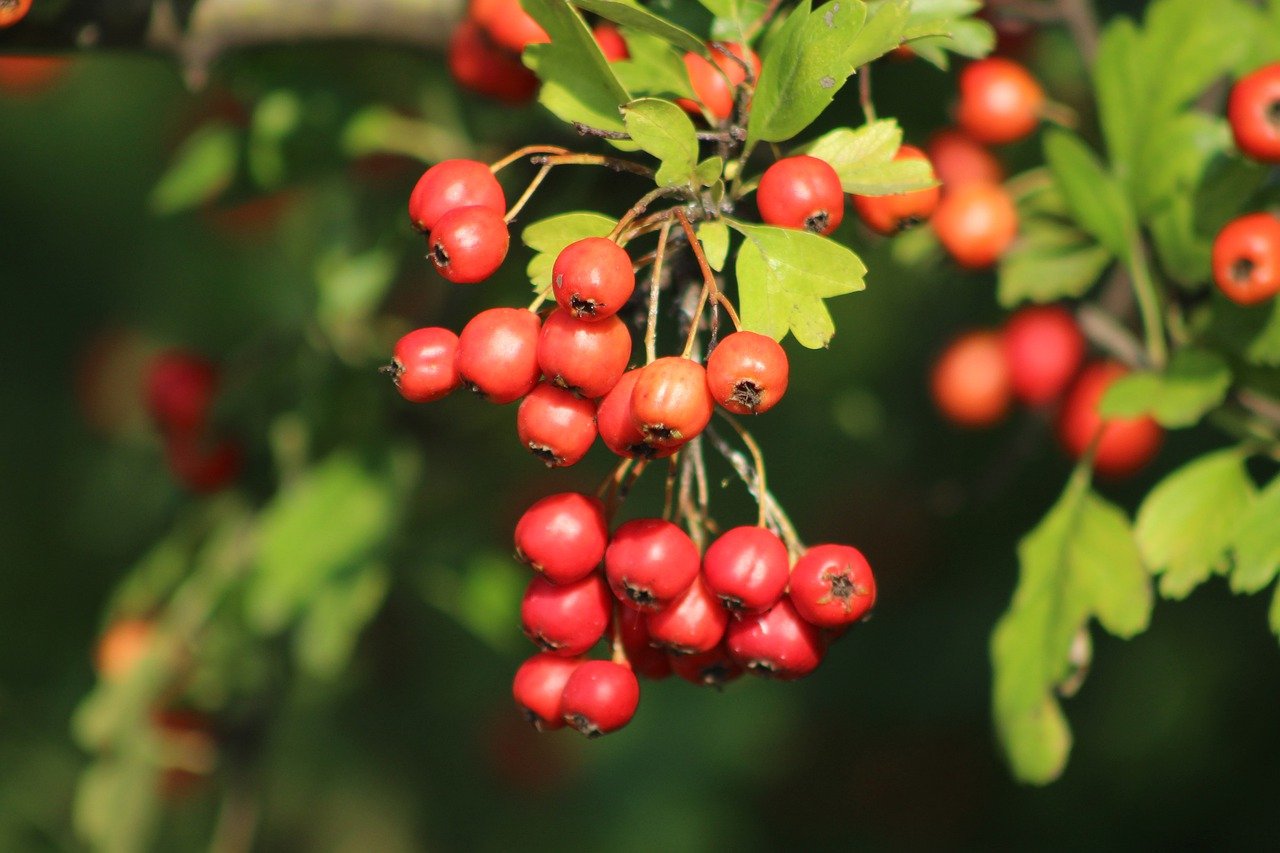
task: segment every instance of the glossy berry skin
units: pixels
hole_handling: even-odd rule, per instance
[[[1254,213],[1236,219],[1226,225],[1215,239],[1212,250],[1212,266],[1216,285],[1227,298],[1240,305],[1251,305],[1268,300],[1280,292],[1280,219],[1268,213]]]
[[[708,388],[715,402],[734,414],[760,414],[772,408],[784,396],[789,380],[789,364],[785,351],[779,343],[767,336],[747,331],[741,331],[730,334],[721,340],[707,359],[706,374]]]
[[[199,494],[210,494],[221,490],[231,485],[239,474],[243,461],[243,451],[239,443],[230,439],[208,439],[196,434],[176,433],[166,438],[165,453],[167,464],[174,478],[190,491]]]
[[[709,61],[701,55],[691,52],[684,54],[684,62],[697,102],[681,99],[677,102],[687,111],[697,115],[704,110],[717,121],[728,119],[733,113],[736,89],[746,81],[747,74],[743,63],[749,64],[753,71],[753,79],[758,81],[761,69],[761,62],[757,54],[749,48],[737,43],[721,43],[724,47],[743,62],[738,62],[714,48],[709,49],[713,59]]]
[[[541,732],[563,728],[564,723],[560,708],[564,687],[571,675],[584,662],[577,658],[568,658],[548,652],[540,652],[526,660],[518,669],[514,677],[512,687],[513,698],[525,719]]]
[[[522,627],[525,634],[543,650],[567,657],[577,656],[586,652],[600,640],[609,624],[612,606],[608,588],[598,573],[593,573],[574,583],[557,585],[539,575],[532,578],[524,594],[521,606]]]
[[[990,332],[971,332],[960,337],[950,344],[936,363],[931,376],[931,390],[934,402],[947,419],[959,425],[972,428],[989,427],[999,422],[1007,413],[1012,399],[1012,382],[1001,335]]]
[[[646,624],[653,643],[676,655],[698,654],[710,651],[720,644],[729,620],[729,613],[701,579],[696,577],[689,588],[664,609],[648,614]]]
[[[860,551],[850,546],[840,545],[818,545],[810,548],[796,563],[791,572],[789,591],[790,600],[798,614],[806,621],[821,628],[836,629],[857,621],[865,616],[875,604],[876,586],[870,565]]]
[[[483,311],[467,323],[460,334],[457,355],[457,367],[463,383],[492,402],[502,404],[513,402],[531,392],[538,384],[540,371],[537,360],[537,344],[540,332],[540,321],[537,315],[525,309],[501,307]]]
[[[617,613],[623,647],[632,668],[638,677],[659,681],[672,673],[671,659],[666,652],[654,646],[646,623],[647,615],[643,612],[624,607]]]
[[[643,518],[626,522],[615,531],[605,553],[605,573],[610,587],[618,600],[630,607],[640,610],[654,611],[668,606],[695,581],[699,573],[699,551],[686,533],[673,523],[657,518]]]
[[[741,676],[744,672],[743,667],[729,654],[723,642],[713,650],[701,654],[671,656],[670,663],[673,671],[680,677],[698,686],[719,688]]]
[[[567,467],[575,464],[583,458],[596,438],[595,405],[593,401],[578,397],[570,392],[542,382],[522,401],[517,414],[517,430],[521,443],[549,467]]]
[[[453,283],[470,284],[484,281],[500,268],[509,247],[509,232],[502,215],[486,207],[472,206],[451,210],[442,216],[430,232],[428,257],[441,275]]]
[[[959,80],[960,102],[957,111],[958,124],[973,139],[986,144],[1002,144],[1014,142],[1031,134],[1038,125],[1045,99],[1042,87],[1021,64],[999,57],[991,57],[970,63],[961,73]]]
[[[593,29],[593,36],[608,62],[624,61],[630,58],[629,50],[625,40],[616,26],[605,21],[596,25]]]
[[[609,239],[600,237],[589,237],[570,244],[555,259],[552,274],[553,292],[558,304],[575,318],[586,321],[600,320],[615,315],[626,303],[635,288],[635,276],[630,257],[625,250]]]
[[[633,422],[649,443],[662,448],[675,448],[699,435],[711,420],[714,404],[703,366],[684,357],[663,357],[642,368],[631,395],[631,410]]]
[[[772,608],[763,614],[750,614],[730,622],[726,632],[726,646],[732,658],[753,674],[788,680],[801,678],[817,668],[825,653],[824,640],[818,628],[801,618],[789,598],[785,596]]]
[[[1085,340],[1072,314],[1062,306],[1030,306],[1015,312],[1007,322],[1003,332],[1003,343],[1013,394],[1019,401],[1031,406],[1042,406],[1057,400],[1064,393],[1082,364],[1085,353]]]
[[[931,225],[940,242],[957,264],[967,269],[978,270],[989,268],[999,260],[1016,237],[1018,226],[1018,214],[1013,201],[1002,185],[982,183],[970,183],[959,186],[943,196],[931,220]]]
[[[525,511],[517,523],[514,536],[517,556],[552,583],[567,584],[578,581],[592,573],[601,564],[608,541],[608,532],[603,503],[597,498],[574,492],[552,494],[537,501]]]
[[[939,186],[909,192],[878,196],[852,195],[852,200],[859,217],[868,228],[882,235],[891,236],[926,221],[937,207],[942,192]],[[928,163],[928,157],[918,148],[908,145],[902,145],[895,156],[894,160],[922,160]]]
[[[927,147],[927,155],[942,186],[943,193],[967,183],[984,183],[997,184],[1002,183],[1005,177],[1004,170],[997,158],[980,143],[972,139],[959,129],[950,128],[939,131],[932,136]]]
[[[453,159],[440,162],[426,170],[415,185],[409,200],[409,213],[412,224],[420,231],[429,232],[446,212],[460,208],[476,206],[488,208],[500,216],[505,214],[506,202],[503,190],[488,166],[478,161],[462,159]]]
[[[462,384],[455,364],[459,337],[450,330],[438,327],[429,327],[412,331],[400,338],[395,346],[390,371],[396,387],[404,399],[418,404],[442,399]]]
[[[562,695],[561,712],[566,723],[590,739],[621,729],[633,718],[639,702],[639,685],[635,675],[627,666],[609,661],[593,660],[585,662],[575,670],[567,682]]]
[[[150,652],[155,633],[155,624],[148,619],[127,618],[113,621],[99,640],[95,650],[94,663],[98,677],[105,681],[117,682],[128,678],[140,662]]]
[[[1227,114],[1237,146],[1244,155],[1263,163],[1280,163],[1280,63],[1273,63],[1257,70],[1239,80],[1233,88],[1227,104]]]
[[[708,587],[732,613],[763,612],[772,607],[781,597],[787,586],[790,569],[789,555],[783,542],[771,531],[757,526],[740,526],[726,531],[709,546],[703,559],[703,576]]]
[[[806,155],[798,155],[779,160],[769,167],[762,176],[756,194],[757,205],[763,222],[775,226],[812,231],[824,235],[830,235],[841,223],[844,213],[844,195],[838,175],[826,161]]]
[[[538,348],[538,360],[543,373],[551,383],[588,398],[604,397],[615,386],[625,371],[632,352],[632,337],[625,324],[615,316],[589,322],[576,319],[570,312],[561,308],[554,311],[544,322]]]
[[[207,424],[219,383],[218,371],[211,362],[195,354],[180,350],[171,350],[155,357],[148,367],[146,379],[146,398],[149,411],[157,426],[163,431],[189,433],[201,430]]]
[[[450,39],[448,49],[448,64],[451,74],[461,87],[501,102],[515,106],[523,105],[532,100],[538,89],[538,79],[516,56],[494,44],[486,32],[475,21],[467,20],[458,25]]]
[[[601,439],[614,454],[627,458],[664,458],[674,453],[677,448],[659,448],[646,442],[644,436],[632,418],[631,399],[635,384],[643,370],[639,368],[624,373],[612,389],[600,400],[597,411],[597,425]]]
[[[470,18],[482,26],[496,44],[517,54],[530,44],[545,43],[550,40],[544,29],[523,8],[519,0],[473,0],[469,12]]]
[[[14,25],[24,18],[32,5],[33,0],[0,0],[0,29]]]
[[[1163,439],[1163,429],[1149,416],[1103,421],[1097,409],[1109,385],[1129,372],[1123,366],[1112,362],[1098,362],[1086,366],[1065,399],[1059,414],[1058,433],[1063,445],[1074,459],[1082,456],[1101,429],[1094,460],[1094,470],[1104,476],[1116,478],[1131,475],[1146,465],[1158,451]]]

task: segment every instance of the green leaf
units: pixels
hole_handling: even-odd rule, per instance
[[[1273,633],[1280,637],[1280,584],[1278,584],[1274,593],[1271,606],[1269,610],[1269,623]]]
[[[763,14],[767,6],[766,0],[697,0],[700,4],[713,14],[717,20],[713,24],[713,38],[732,41],[745,42],[745,34]]]
[[[362,630],[380,608],[390,587],[390,573],[384,565],[375,562],[348,575],[338,578],[319,589],[309,603],[293,638],[295,656],[303,670],[318,678],[330,680],[337,677],[346,667],[353,653]]]
[[[1134,165],[1133,194],[1138,215],[1144,219],[1152,215],[1176,197],[1190,197],[1200,183],[1205,171],[1214,157],[1227,151],[1231,143],[1230,131],[1224,119],[1197,112],[1191,111],[1176,115],[1164,124],[1157,133],[1148,134],[1141,142],[1138,158]]]
[[[943,70],[949,67],[948,51],[974,58],[985,56],[991,52],[995,43],[995,32],[993,27],[985,21],[971,17],[983,6],[978,0],[913,0],[904,33],[915,55]]]
[[[834,332],[834,326],[823,299],[863,289],[866,269],[861,260],[849,249],[822,236],[804,231],[748,224],[730,220],[728,224],[746,238],[738,253],[736,271],[743,327],[779,340],[790,330],[801,345],[812,349],[826,346]]]
[[[1220,297],[1215,297],[1212,320],[1208,335],[1218,346],[1237,355],[1255,365],[1280,366],[1280,299],[1273,299],[1261,304],[1247,307],[1238,305]]]
[[[837,172],[844,192],[862,195],[888,195],[929,188],[938,184],[928,161],[916,158],[903,160],[894,159],[901,145],[902,133],[894,119],[876,121],[856,129],[838,128],[825,134],[804,148],[804,153],[825,161]]]
[[[316,261],[315,270],[319,298],[316,310],[317,317],[327,329],[333,330],[366,321],[376,309],[387,292],[399,267],[399,253],[384,247],[376,247],[360,253],[352,253],[345,246],[335,245],[322,251]]]
[[[1163,374],[1139,372],[1122,377],[1109,387],[1100,404],[1100,414],[1106,417],[1128,418],[1149,414],[1167,428],[1182,428],[1197,424],[1203,416],[1222,403],[1232,383],[1231,369],[1225,360],[1211,351],[1195,348],[1185,348],[1177,351]]]
[[[1280,574],[1280,476],[1277,476],[1260,494],[1251,511],[1243,518],[1235,535],[1235,560],[1230,579],[1232,589],[1237,592],[1252,593],[1261,590]]]
[[[626,31],[625,35],[631,59],[610,63],[619,80],[627,90],[637,95],[654,96],[670,98],[679,97],[694,98],[694,94],[681,54],[661,39],[641,33]]]
[[[717,272],[722,271],[728,254],[730,243],[730,235],[728,227],[723,220],[708,220],[699,223],[696,228],[696,233],[709,265]]]
[[[574,5],[600,16],[615,23],[659,38],[681,51],[706,55],[707,49],[702,40],[687,30],[658,15],[640,6],[608,0],[573,0]]]
[[[527,266],[527,273],[536,292],[540,292],[551,286],[552,269],[556,258],[563,249],[573,242],[589,237],[606,237],[611,233],[618,221],[601,214],[589,212],[571,212],[547,218],[526,227],[522,234],[522,241],[537,253]]]
[[[1092,287],[1113,260],[1112,252],[1072,226],[1047,218],[1034,218],[1026,221],[1018,238],[1001,260],[998,271],[998,300],[1002,306],[1011,307],[1023,301],[1043,303],[1082,296]]]
[[[1213,573],[1225,568],[1225,559],[1241,520],[1249,511],[1255,499],[1255,489],[1245,469],[1243,456],[1233,448],[1204,456],[1184,466],[1168,476],[1152,490],[1140,507],[1136,523],[1137,540],[1146,563],[1161,577],[1160,592],[1167,598],[1182,599]]]
[[[1078,137],[1067,131],[1055,129],[1045,133],[1044,153],[1057,185],[1074,217],[1081,227],[1117,256],[1127,257],[1130,250],[1130,241],[1136,230],[1133,212],[1118,183],[1103,167],[1099,160]]]
[[[902,42],[911,9],[911,0],[874,0],[867,4],[867,22],[848,46],[845,55],[846,60],[855,68],[871,62],[899,46]]]
[[[724,160],[719,156],[711,156],[699,163],[694,171],[694,178],[702,187],[711,187],[722,180],[725,167]]]
[[[232,182],[239,162],[240,132],[229,124],[214,122],[202,126],[185,139],[166,170],[152,190],[149,199],[149,206],[154,213],[166,215],[189,209],[212,200],[221,195]]]
[[[654,180],[660,186],[675,186],[689,183],[696,164],[699,148],[694,126],[688,115],[672,102],[654,98],[647,98],[633,101],[622,108],[624,123],[627,131],[640,148],[661,161]]]

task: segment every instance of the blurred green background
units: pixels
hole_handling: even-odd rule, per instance
[[[751,424],[769,459],[771,484],[808,541],[852,541],[870,557],[881,586],[876,617],[834,646],[819,672],[799,684],[740,680],[718,694],[675,679],[644,684],[640,712],[627,730],[599,741],[526,730],[509,699],[510,674],[529,651],[515,612],[526,573],[510,557],[511,527],[528,502],[551,491],[593,488],[612,464],[600,446],[578,468],[548,473],[517,445],[513,407],[490,407],[461,394],[427,407],[405,404],[376,371],[398,333],[414,325],[460,326],[480,308],[529,300],[520,247],[496,278],[476,288],[448,287],[430,271],[402,208],[422,165],[402,156],[354,156],[367,146],[496,156],[532,141],[575,143],[535,106],[515,112],[454,93],[437,55],[386,48],[332,46],[254,51],[221,62],[207,91],[189,93],[169,60],[126,54],[77,57],[41,92],[0,91],[0,301],[4,415],[0,430],[0,850],[80,849],[72,824],[77,782],[91,758],[72,738],[72,712],[93,687],[92,649],[131,567],[208,500],[263,506],[290,467],[345,449],[415,479],[398,500],[405,519],[383,557],[386,591],[348,660],[307,667],[298,636],[254,636],[233,619],[220,621],[211,686],[195,685],[193,704],[216,710],[219,768],[190,795],[164,805],[155,849],[201,849],[234,815],[254,814],[257,850],[567,849],[1092,848],[1167,846],[1274,849],[1280,776],[1280,658],[1265,622],[1265,598],[1233,598],[1219,579],[1182,604],[1160,603],[1150,631],[1126,644],[1097,633],[1093,668],[1081,693],[1065,704],[1077,741],[1065,777],[1045,790],[1015,786],[1001,763],[989,722],[988,634],[1014,588],[1014,544],[1054,500],[1069,470],[1043,421],[1024,412],[988,434],[962,433],[941,423],[927,399],[928,365],[953,334],[1000,321],[989,276],[961,275],[934,258],[900,264],[907,253],[843,227],[870,267],[867,290],[832,302],[838,333],[828,352],[789,347],[793,379],[786,404]],[[157,346],[188,346],[221,362],[227,375],[218,421],[245,441],[249,459],[239,498],[195,499],[171,483],[158,439],[135,408],[142,354]],[[212,119],[238,131],[244,163],[217,202],[173,215],[157,215],[152,191],[186,137]],[[911,142],[945,124],[954,80],[918,63],[882,63],[875,80],[879,112],[900,117]],[[521,220],[579,207],[621,211],[621,179],[559,169]],[[1030,56],[1056,96],[1071,103],[1083,83],[1069,43],[1048,36]],[[1129,507],[1163,473],[1218,437],[1194,432],[1170,439],[1154,469],[1105,493]],[[723,467],[716,516],[745,522],[752,508]],[[295,119],[274,149],[261,139],[265,103]],[[655,511],[656,483],[645,484],[625,512]],[[1033,141],[1005,153],[1011,168],[1035,160]],[[853,121],[857,101],[844,92],[830,120]],[[503,176],[511,197],[532,172],[515,167]],[[399,129],[372,105],[427,123]]]

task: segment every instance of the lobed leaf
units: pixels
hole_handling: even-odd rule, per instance
[[[1230,581],[1232,589],[1237,592],[1252,593],[1261,590],[1280,574],[1280,476],[1276,476],[1260,494],[1251,511],[1244,516],[1235,535],[1234,552],[1235,559]]]
[[[571,243],[589,237],[604,237],[609,235],[618,221],[599,213],[587,212],[571,212],[547,218],[526,227],[522,233],[522,241],[536,253],[527,266],[527,274],[536,292],[540,292],[551,286],[553,264],[560,252]]]
[[[690,183],[700,150],[693,123],[685,111],[672,102],[655,98],[644,98],[629,103],[621,109],[626,130],[640,148],[661,162],[654,179],[659,186],[676,186]]]
[[[1024,301],[1043,303],[1082,296],[1091,288],[1114,259],[1113,253],[1076,228],[1059,220],[1041,217],[1027,220],[1019,237],[1002,258],[998,270],[997,299],[1003,307],[1012,307]]]
[[[827,133],[804,148],[803,152],[831,164],[841,181],[842,189],[847,193],[866,195],[888,195],[929,188],[938,184],[928,161],[919,159],[894,160],[901,144],[902,133],[895,120],[887,119],[869,123],[857,129],[838,128]]]
[[[1232,382],[1232,372],[1225,360],[1213,352],[1199,348],[1189,347],[1177,350],[1163,373],[1137,372],[1121,378],[1109,387],[1100,404],[1100,413],[1105,417],[1132,417],[1149,414],[1165,427],[1178,428],[1193,426],[1224,401]]]
[[[1044,143],[1045,157],[1056,183],[1075,219],[1081,227],[1117,256],[1127,257],[1136,228],[1134,213],[1119,184],[1103,167],[1098,159],[1078,137],[1067,131],[1055,129],[1046,133]]]

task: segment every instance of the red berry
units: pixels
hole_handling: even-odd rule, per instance
[[[962,131],[954,128],[948,128],[938,132],[931,138],[927,148],[927,153],[944,193],[966,183],[985,183],[998,184],[1004,181],[1004,171],[997,158],[980,143],[972,139]]]
[[[1219,289],[1231,300],[1241,305],[1252,305],[1269,299],[1280,292],[1280,219],[1268,213],[1254,213],[1236,219],[1226,225],[1215,239],[1212,251],[1212,263],[1215,281]]]
[[[230,439],[211,441],[197,435],[186,433],[175,433],[166,438],[166,458],[171,472],[176,479],[190,491],[201,494],[213,493],[229,486],[240,472],[243,459],[243,451],[238,443]]]
[[[646,613],[623,607],[617,615],[623,647],[633,671],[639,676],[653,680],[660,680],[670,675],[672,670],[670,657],[663,651],[653,645],[646,623]]]
[[[755,526],[741,526],[726,531],[708,548],[703,560],[703,575],[710,590],[733,612],[762,612],[769,609],[780,599],[788,583],[790,561],[786,547],[778,537],[769,530]]]
[[[609,624],[612,607],[608,588],[598,573],[593,573],[574,583],[556,585],[539,574],[532,578],[524,594],[521,606],[522,627],[525,634],[537,645],[544,650],[568,657],[583,654],[599,641]]]
[[[502,215],[486,207],[472,206],[450,210],[440,218],[430,232],[429,243],[429,257],[438,272],[450,282],[468,284],[483,281],[496,272],[505,258],[509,245],[509,232]]]
[[[566,584],[575,582],[592,573],[602,561],[608,541],[608,533],[603,504],[596,497],[570,492],[550,495],[537,501],[524,512],[515,527],[515,545],[518,557],[553,583]]]
[[[684,62],[698,104],[684,99],[679,100],[680,105],[696,115],[700,113],[699,105],[717,120],[722,121],[730,117],[733,112],[736,88],[745,82],[747,76],[745,64],[750,64],[753,79],[758,80],[762,64],[756,53],[749,48],[737,43],[722,43],[723,47],[738,58],[740,62],[724,54],[715,48],[711,48],[711,62],[698,54],[691,52],[685,54]]]
[[[458,25],[449,41],[448,60],[450,72],[461,87],[508,104],[519,105],[529,102],[537,92],[538,79],[518,58],[495,45],[479,25],[469,20]]]
[[[772,608],[763,614],[748,614],[740,619],[731,621],[726,631],[726,646],[733,659],[754,674],[788,680],[800,678],[812,672],[820,663],[825,652],[824,641],[818,628],[801,618],[789,598],[785,596]]]
[[[527,721],[540,731],[556,730],[565,726],[560,707],[564,687],[572,673],[583,663],[580,659],[563,657],[549,652],[540,652],[527,659],[517,670],[512,685],[513,698]]]
[[[833,232],[841,223],[844,213],[844,195],[838,175],[826,161],[806,155],[798,155],[779,160],[769,167],[761,178],[756,194],[761,218],[768,224],[782,227],[807,230],[827,235]]]
[[[615,316],[590,322],[575,319],[569,311],[557,308],[544,322],[538,348],[538,359],[543,374],[554,384],[588,398],[602,398],[616,385],[626,369],[632,350],[631,336],[625,324]]]
[[[555,259],[552,275],[554,296],[559,305],[580,320],[601,320],[617,313],[631,296],[635,285],[635,275],[630,257],[625,250],[609,239],[600,237],[589,237],[570,244]]]
[[[630,58],[629,50],[625,40],[617,27],[612,24],[603,22],[596,25],[593,29],[593,35],[603,54],[608,62],[624,61]]]
[[[32,4],[32,0],[0,0],[0,29],[14,25],[24,18]]]
[[[195,354],[179,350],[174,350],[157,355],[149,366],[146,382],[148,408],[157,425],[164,431],[189,433],[201,430],[207,423],[219,382],[218,372],[212,363]]]
[[[630,607],[652,611],[666,607],[693,583],[699,572],[699,552],[691,539],[676,524],[657,518],[643,518],[626,522],[615,531],[605,554],[606,576],[615,596]]]
[[[708,387],[714,400],[727,410],[739,414],[758,414],[769,410],[782,398],[788,386],[789,364],[785,351],[778,342],[767,336],[747,331],[731,333],[720,341],[707,359],[706,374]]]
[[[1009,409],[1012,393],[1009,365],[1000,335],[993,332],[971,332],[960,337],[950,344],[938,360],[932,372],[931,389],[934,402],[945,417],[958,425],[977,428],[991,426],[1003,419]]]
[[[531,15],[523,9],[519,0],[473,0],[469,12],[470,18],[485,29],[496,44],[517,53],[530,44],[550,42],[549,36]]]
[[[1061,306],[1032,306],[1020,310],[1010,317],[1003,332],[1003,344],[1014,395],[1025,404],[1033,406],[1045,405],[1059,398],[1065,391],[1081,365],[1085,352],[1085,340],[1070,312]]]
[[[1273,63],[1257,70],[1239,80],[1234,87],[1228,101],[1227,114],[1237,146],[1247,156],[1263,163],[1280,163],[1280,63]]]
[[[938,204],[941,192],[937,186],[926,189],[883,196],[871,196],[853,195],[852,199],[857,212],[866,226],[879,234],[891,236],[925,221],[932,215]],[[895,156],[895,160],[919,159],[928,162],[928,157],[919,148],[903,144]]]
[[[677,447],[700,434],[711,419],[714,403],[707,382],[706,372],[702,365],[682,357],[663,357],[642,368],[631,395],[631,411],[633,422],[649,443],[665,448]]]
[[[935,233],[945,249],[961,267],[977,270],[989,268],[999,260],[1016,237],[1018,226],[1018,214],[1013,201],[1001,184],[969,183],[957,187],[943,196],[931,221]]]
[[[417,403],[431,402],[443,398],[461,385],[456,363],[458,336],[448,329],[430,327],[415,330],[401,337],[395,346],[390,371],[397,389],[406,400]]]
[[[1045,100],[1043,89],[1021,64],[999,57],[991,57],[970,63],[961,73],[959,81],[960,102],[957,113],[958,124],[972,139],[989,144],[1002,144],[1016,141],[1032,133],[1038,125]]]
[[[643,369],[634,369],[623,374],[614,387],[599,403],[597,411],[597,426],[602,440],[612,452],[622,457],[665,458],[675,452],[676,448],[658,448],[646,442],[643,435],[632,419],[631,398],[635,385]]]
[[[597,435],[594,402],[576,396],[570,392],[542,382],[521,403],[517,416],[517,430],[521,443],[549,467],[566,467],[576,464],[589,450]]]
[[[721,643],[729,618],[729,613],[700,578],[695,578],[689,588],[664,609],[648,614],[646,624],[653,642],[676,655],[696,654],[711,651]]]
[[[410,196],[409,209],[411,222],[420,231],[430,231],[444,214],[459,208],[477,206],[487,208],[501,216],[506,212],[506,200],[502,188],[486,164],[472,160],[455,159],[443,161],[429,168],[419,179]]]
[[[540,371],[537,361],[537,346],[540,330],[540,321],[537,315],[525,309],[503,307],[484,310],[467,323],[460,334],[457,355],[457,367],[463,383],[492,402],[502,404],[513,402],[531,392],[538,384]]]
[[[671,657],[670,662],[672,668],[678,676],[697,685],[718,688],[742,675],[743,667],[730,656],[723,642],[711,651],[695,655],[680,655]]]
[[[850,546],[838,545],[820,545],[809,548],[793,567],[790,578],[789,597],[796,611],[805,621],[822,628],[836,629],[852,623],[864,617],[875,604],[876,586],[870,565],[860,551]]]
[[[1110,362],[1097,362],[1086,366],[1065,399],[1059,415],[1058,429],[1061,442],[1073,458],[1080,458],[1099,433],[1093,468],[1100,474],[1111,477],[1123,477],[1135,472],[1144,466],[1154,457],[1162,442],[1164,430],[1148,416],[1103,421],[1098,412],[1098,406],[1108,387],[1128,372],[1122,365]]]
[[[627,666],[609,661],[595,660],[585,662],[575,670],[566,683],[562,696],[561,711],[565,722],[586,736],[592,738],[620,729],[632,719],[637,708],[639,699],[639,684],[633,672]]]

